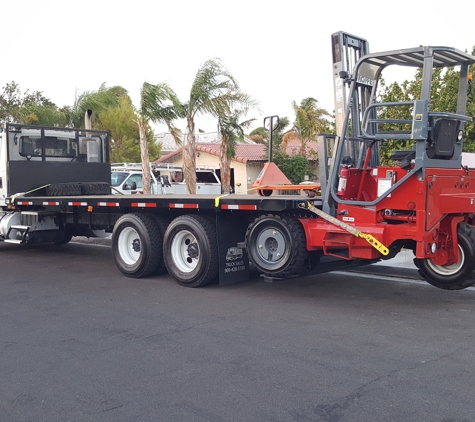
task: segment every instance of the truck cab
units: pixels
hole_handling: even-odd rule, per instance
[[[108,174],[110,174],[108,132],[82,129],[46,127],[16,124],[8,124],[0,128],[0,209],[6,209],[5,198],[25,192],[35,192],[39,194],[51,193],[51,185],[74,183],[80,181],[84,183],[95,183],[109,184]],[[71,192],[72,185],[68,185],[68,191]],[[86,190],[92,186],[82,185]],[[62,187],[55,186],[56,191]]]

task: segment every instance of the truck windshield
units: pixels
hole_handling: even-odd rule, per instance
[[[129,173],[123,172],[112,172],[111,175],[111,186],[113,186],[115,187],[120,185],[127,178],[128,174]]]

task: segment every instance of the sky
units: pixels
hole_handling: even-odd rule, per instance
[[[104,83],[108,86],[119,85],[127,89],[135,106],[139,106],[140,88],[145,81],[153,84],[166,82],[175,90],[181,101],[185,102],[198,69],[207,59],[220,58],[239,83],[242,89],[258,102],[259,110],[252,111],[247,117],[256,119],[251,129],[263,125],[264,117],[274,115],[294,119],[292,104],[308,97],[315,97],[321,106],[331,113],[334,107],[332,73],[331,34],[341,31],[366,39],[372,52],[384,51],[428,45],[442,45],[470,51],[475,44],[472,3],[466,0],[438,1],[390,1],[345,0],[326,2],[314,0],[295,0],[284,2],[261,0],[135,0],[131,2],[99,0],[0,0],[2,15],[3,47],[0,88],[12,81],[18,83],[21,90],[38,91],[59,106],[73,105],[76,93],[96,90]],[[196,127],[207,132],[216,131],[216,120],[207,116],[197,116]],[[180,129],[185,130],[185,122],[177,122]],[[156,126],[157,133],[165,129],[160,126]]]

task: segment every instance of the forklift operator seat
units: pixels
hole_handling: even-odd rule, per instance
[[[460,126],[460,121],[446,118],[439,118],[441,119],[435,120],[429,133],[428,140],[427,156],[430,158],[445,159],[449,159],[453,157],[455,144],[457,142]]]
[[[427,147],[426,152],[429,159],[439,159],[448,160],[452,158],[454,154],[454,148],[458,137],[460,126],[460,121],[446,118],[441,118],[437,120],[432,120],[427,142]],[[411,166],[411,162],[415,157],[415,149],[410,150],[396,150],[392,152],[390,159],[399,163],[399,166],[404,169],[409,169]]]

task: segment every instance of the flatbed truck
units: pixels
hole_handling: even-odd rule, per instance
[[[282,279],[340,269],[393,258],[404,248],[413,250],[420,274],[432,285],[449,290],[467,288],[475,283],[475,231],[473,218],[475,211],[475,171],[462,165],[463,125],[472,118],[465,115],[470,68],[475,62],[473,56],[450,47],[424,47],[369,54],[365,40],[343,33],[332,35],[335,92],[348,90],[347,105],[337,108],[343,119],[338,135],[320,135],[319,142],[321,196],[312,198],[294,195],[260,197],[256,195],[111,195],[109,187],[108,137],[106,133],[70,129],[64,137],[60,129],[6,125],[0,150],[3,166],[0,170],[4,200],[0,214],[0,239],[9,243],[30,244],[47,242],[66,243],[74,236],[96,236],[106,233],[112,233],[112,254],[120,272],[129,277],[144,277],[167,272],[182,286],[196,287],[219,281],[222,285],[248,278],[250,262],[267,280]],[[420,98],[406,102],[378,103],[376,90],[382,69],[390,65],[422,68],[423,79]],[[453,66],[461,68],[455,111],[430,111],[430,100],[433,68]],[[379,144],[389,139],[405,139],[414,147],[393,153],[394,167],[379,164]],[[408,112],[410,117],[394,119],[382,118],[381,111],[393,108]],[[349,72],[341,67],[354,58],[354,67]]]

